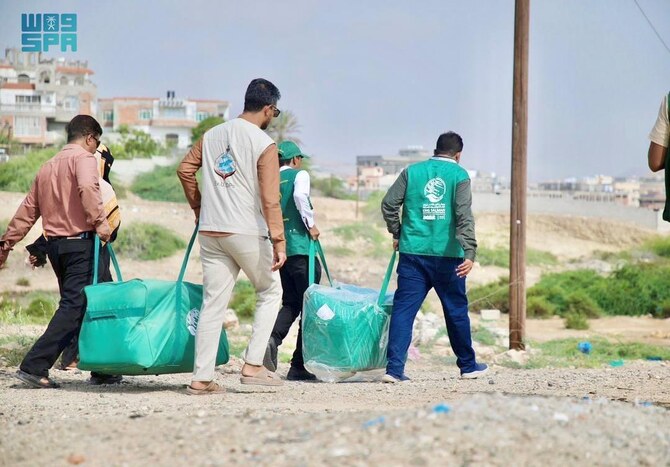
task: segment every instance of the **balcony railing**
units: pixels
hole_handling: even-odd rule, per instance
[[[7,113],[14,113],[37,114],[48,116],[54,115],[57,107],[53,104],[32,103],[21,103],[19,104],[0,104],[0,112]]]

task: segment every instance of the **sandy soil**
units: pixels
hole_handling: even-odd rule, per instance
[[[665,362],[635,362],[622,367],[587,370],[514,370],[497,366],[481,380],[460,380],[455,367],[426,356],[420,362],[409,362],[407,370],[413,381],[395,385],[370,382],[333,384],[288,382],[281,388],[246,387],[239,383],[239,359],[222,367],[219,382],[229,390],[225,395],[205,397],[189,396],[182,393],[189,375],[168,375],[157,377],[127,377],[123,385],[93,388],[85,383],[88,374],[54,371],[52,375],[64,385],[60,390],[26,390],[11,377],[12,368],[0,368],[0,465],[240,465],[367,465],[379,463],[390,465],[505,465],[562,465],[667,465],[670,461],[670,415],[664,407],[670,406],[670,366]],[[282,363],[280,373],[288,369]]]

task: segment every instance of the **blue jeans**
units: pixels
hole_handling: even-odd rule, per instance
[[[463,258],[438,257],[401,253],[397,269],[398,277],[398,287],[395,293],[389,333],[387,373],[397,378],[403,375],[409,346],[411,342],[413,325],[416,316],[429,290],[434,288],[442,304],[448,335],[452,349],[457,358],[457,364],[462,372],[472,371],[476,366],[475,354],[472,347],[470,323],[468,312],[468,302],[465,287],[465,278],[459,278],[456,274],[456,268],[463,262]]]

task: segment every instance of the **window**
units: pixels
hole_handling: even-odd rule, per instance
[[[41,136],[42,131],[40,117],[16,116],[14,123],[14,136]]]
[[[69,80],[66,76],[62,76],[59,81],[60,83],[60,85],[67,85],[69,84]]]
[[[30,83],[30,77],[26,74],[19,74],[18,77],[18,83]]]
[[[18,104],[39,104],[41,100],[41,96],[37,95],[16,95],[15,98],[15,103]]]
[[[196,120],[199,122],[200,122],[206,119],[210,116],[209,113],[205,112],[197,112],[196,116]]]
[[[107,110],[103,112],[103,120],[108,121],[113,121],[113,119],[114,115],[113,110]]]
[[[175,119],[181,119],[185,118],[186,113],[184,107],[165,107],[160,110],[160,115],[162,118]]]
[[[63,108],[67,110],[78,110],[79,106],[79,102],[78,97],[74,96],[68,96],[64,98],[63,103]]]
[[[139,119],[142,120],[150,120],[152,117],[152,110],[148,109],[141,109],[139,112]]]

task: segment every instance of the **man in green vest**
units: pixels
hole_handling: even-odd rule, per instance
[[[477,363],[472,345],[465,281],[473,266],[477,248],[471,204],[471,191],[469,175],[459,164],[463,143],[462,139],[457,133],[449,132],[439,136],[433,158],[411,165],[401,173],[382,200],[382,213],[389,231],[393,236],[393,247],[401,253],[398,266],[398,287],[395,293],[389,333],[387,369],[382,381],[392,383],[409,380],[404,371],[415,317],[430,289],[434,288],[441,301],[450,343],[462,378],[473,379],[488,372],[487,365]],[[399,217],[402,207],[402,223]]]
[[[271,371],[277,371],[277,350],[287,335],[294,321],[301,315],[304,293],[309,286],[308,261],[310,239],[317,240],[320,233],[314,222],[314,213],[310,198],[310,178],[307,171],[300,170],[303,158],[307,157],[294,142],[284,141],[279,144],[281,210],[282,210],[287,247],[287,259],[280,272],[283,291],[282,304],[269,341],[263,364]],[[315,380],[315,376],[305,369],[302,351],[302,332],[300,319],[298,336],[287,379],[292,381]],[[321,268],[317,260],[315,271],[316,282],[320,282]]]

